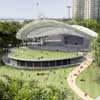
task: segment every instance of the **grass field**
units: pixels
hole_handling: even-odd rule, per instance
[[[52,51],[48,51],[34,50],[23,48],[16,48],[11,56],[13,58],[19,59],[30,60],[55,60],[62,59],[71,58],[79,56],[79,54],[77,53],[68,53],[62,52]]]
[[[53,84],[57,86],[60,86],[58,85],[62,86],[66,86],[66,76],[70,73],[68,72],[72,71],[73,67],[69,68],[71,67],[67,68],[58,69],[44,70],[33,70],[19,69],[8,66],[1,66],[0,69],[0,77],[3,78],[2,76],[7,75],[12,78],[15,79],[25,80],[27,83],[27,81],[31,81],[35,79],[36,80],[40,82],[41,85],[42,83],[45,84]],[[38,75],[39,74],[41,75]]]
[[[2,76],[6,76],[6,75],[14,79],[18,79],[23,80],[27,83],[28,82],[34,80],[38,81],[41,85],[52,85],[56,87],[63,88],[61,87],[69,89],[72,93],[72,94],[68,100],[82,100],[77,96],[70,90],[70,89],[67,83],[67,80],[66,79],[68,75],[73,69],[75,67],[70,67],[58,69],[44,70],[32,70],[18,69],[8,66],[0,66],[0,77],[2,80],[6,79]]]
[[[80,75],[77,79],[77,84],[81,89],[87,93],[92,97],[95,98],[99,96],[100,96],[100,67],[95,66],[95,64],[92,65],[86,70],[82,73]]]

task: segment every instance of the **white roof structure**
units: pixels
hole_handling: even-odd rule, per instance
[[[37,20],[35,21],[34,21],[25,26],[18,32],[16,37],[19,39],[23,39],[21,40],[27,39],[39,37],[49,36],[49,35],[64,34],[73,35],[82,36],[88,38],[92,38],[97,36],[97,33],[87,28],[77,25],[69,25],[62,22],[57,21],[53,20]]]
[[[95,99],[96,100],[100,100],[100,96]]]
[[[88,28],[78,25],[71,25],[72,27],[86,33],[91,36],[93,37],[97,37],[97,33],[93,31]]]

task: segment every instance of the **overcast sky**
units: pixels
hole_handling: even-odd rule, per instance
[[[55,18],[55,17],[59,18],[68,17],[68,10],[67,6],[70,6],[71,4],[71,0],[0,0],[0,17],[5,17],[20,18],[37,18],[38,15],[43,16],[51,18],[51,17]]]

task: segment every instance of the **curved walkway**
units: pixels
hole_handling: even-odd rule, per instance
[[[87,59],[83,62],[70,73],[67,79],[67,81],[71,89],[80,97],[84,100],[93,100],[93,98],[92,98],[86,93],[79,89],[81,88],[77,87],[76,83],[76,79],[78,75],[86,69],[92,62],[92,59],[88,54],[85,58]]]

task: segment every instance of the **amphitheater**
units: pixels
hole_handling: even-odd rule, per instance
[[[93,31],[87,28],[77,25],[69,25],[62,22],[57,21],[53,20],[36,20],[23,27],[24,28],[20,29],[16,36],[18,39],[22,40],[21,46],[20,49],[16,48],[15,47],[12,51],[4,60],[5,63],[16,67],[25,68],[50,68],[61,67],[66,66],[79,64],[84,58],[82,54],[84,53],[82,52],[88,52],[90,49],[90,44],[93,38],[96,37],[96,33]],[[25,56],[26,54],[30,54],[26,56]],[[31,54],[28,53],[31,52]],[[20,56],[21,54],[22,56],[22,57]],[[36,51],[38,52],[34,52],[35,51]],[[37,55],[35,54],[37,53]],[[42,54],[44,55],[41,55]],[[47,56],[44,56],[45,55]],[[68,56],[69,55],[71,56]]]

